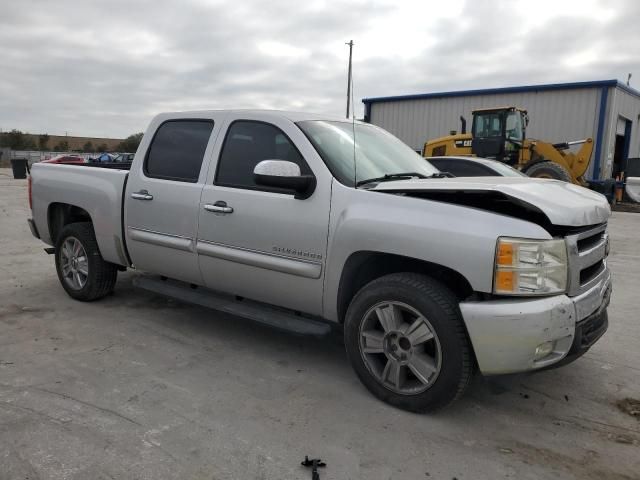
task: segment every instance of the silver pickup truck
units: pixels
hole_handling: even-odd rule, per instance
[[[28,220],[33,234],[51,246],[60,283],[73,299],[93,301],[113,292],[118,272],[130,268],[144,273],[135,280],[141,287],[298,332],[323,334],[332,323],[343,328],[347,354],[362,383],[380,399],[406,410],[427,411],[442,407],[461,395],[474,371],[492,375],[538,370],[567,363],[581,355],[606,331],[611,282],[607,265],[609,205],[603,195],[560,181],[519,178],[449,178],[389,133],[372,125],[299,113],[260,111],[205,111],[161,114],[152,120],[129,169],[121,165],[33,165],[30,187],[33,218]]]

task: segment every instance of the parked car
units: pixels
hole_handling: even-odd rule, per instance
[[[32,219],[28,219],[33,235],[52,246],[61,287],[74,299],[92,302],[113,292],[118,271],[133,268],[142,273],[134,281],[140,287],[300,333],[325,334],[331,323],[343,329],[347,354],[356,373],[368,390],[387,403],[415,412],[439,409],[461,395],[476,368],[484,375],[534,371],[568,363],[584,353],[605,331],[612,279],[607,265],[609,204],[602,195],[568,183],[520,177],[448,178],[388,132],[369,124],[300,113],[253,111],[205,111],[160,114],[151,121],[132,164],[121,168],[35,165],[31,177]]]
[[[440,156],[436,157],[428,157],[427,160],[439,170],[443,172],[451,173],[454,177],[476,177],[493,176],[516,177],[526,177],[526,175],[514,168],[502,162],[485,158],[466,156]]]
[[[104,152],[95,157],[91,157],[89,160],[89,164],[90,163],[113,162],[115,156],[106,152]]]
[[[112,161],[115,163],[130,163],[132,162],[135,155],[135,153],[120,153],[116,154]]]
[[[80,164],[87,163],[83,156],[75,155],[64,154],[60,155],[44,160],[39,163],[50,163],[61,164],[59,163],[68,164]]]

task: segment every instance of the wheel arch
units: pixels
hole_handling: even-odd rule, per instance
[[[71,223],[82,222],[89,222],[93,226],[93,221],[89,212],[86,210],[78,206],[66,203],[55,202],[48,205],[47,216],[47,221],[50,238],[54,245],[57,241],[60,233],[65,226]]]
[[[346,312],[351,300],[362,287],[371,281],[388,274],[403,272],[420,273],[431,277],[443,283],[461,300],[473,294],[473,289],[467,279],[457,271],[443,265],[419,259],[393,254],[371,251],[359,251],[351,254],[347,259],[341,273],[337,294],[337,305],[338,321],[343,324]]]

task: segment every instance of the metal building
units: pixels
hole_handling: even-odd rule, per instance
[[[597,81],[498,88],[371,98],[362,99],[365,106],[365,120],[388,130],[416,150],[421,150],[426,140],[448,135],[452,130],[460,130],[460,115],[470,120],[473,109],[516,105],[527,110],[530,118],[526,136],[555,143],[592,137],[595,144],[590,166],[585,178],[597,180],[614,177],[625,169],[627,157],[640,157],[640,92],[616,80]]]

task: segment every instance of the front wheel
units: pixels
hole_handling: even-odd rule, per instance
[[[59,279],[64,289],[72,298],[83,301],[92,301],[104,297],[113,290],[117,277],[117,265],[104,261],[99,251],[91,223],[85,222],[67,224],[62,230],[56,242],[55,262]]]
[[[416,412],[433,411],[443,407],[461,395],[466,387],[472,375],[472,353],[458,306],[458,301],[452,292],[443,285],[427,276],[411,273],[401,273],[388,275],[375,280],[361,289],[352,301],[348,309],[345,322],[345,344],[350,361],[362,383],[377,397],[390,404],[403,409]]]

